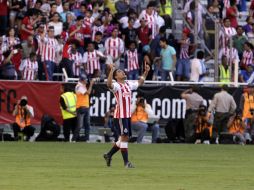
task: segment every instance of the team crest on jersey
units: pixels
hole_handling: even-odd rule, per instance
[[[123,97],[130,97],[131,96],[131,92],[123,92]]]

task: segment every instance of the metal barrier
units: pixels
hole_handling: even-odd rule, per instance
[[[208,86],[214,85],[221,86],[226,83],[220,82],[201,82],[183,81],[176,81],[174,80],[172,72],[169,73],[170,79],[170,81],[163,81],[145,80],[144,84],[157,84],[176,85],[210,85]],[[65,69],[63,67],[63,72],[65,80],[65,82],[76,82],[80,79],[76,78],[69,78]],[[225,84],[236,87],[241,86],[246,86],[249,84],[247,83],[234,82],[230,82]],[[105,78],[104,82],[108,81]]]

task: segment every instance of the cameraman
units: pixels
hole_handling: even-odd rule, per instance
[[[131,110],[132,115],[131,118],[131,126],[134,131],[137,131],[138,135],[137,139],[137,143],[141,143],[148,127],[148,119],[151,118],[155,118],[155,116],[151,107],[146,101],[144,97],[142,95],[138,94],[136,104],[132,105]],[[156,143],[157,139],[158,139],[159,135],[160,128],[158,123],[156,122],[151,126],[152,136],[152,143]]]
[[[228,126],[229,133],[233,135],[233,141],[236,143],[243,145],[250,142],[251,140],[250,134],[249,133],[247,128],[246,130],[246,125],[244,121],[241,116],[240,112],[236,111],[236,113],[229,119]]]
[[[240,109],[242,114],[242,118],[245,123],[246,127],[246,131],[247,129],[251,135],[254,135],[253,129],[254,121],[254,86],[249,85],[248,88],[244,89],[244,92],[241,97],[240,102]]]
[[[198,110],[197,117],[195,123],[195,131],[196,129],[195,136],[196,140],[195,144],[200,144],[201,142],[204,144],[210,144],[210,139],[212,132],[212,123],[213,119],[209,113],[207,113],[207,107],[204,105],[200,105]]]
[[[28,101],[26,96],[22,96],[15,108],[13,112],[13,116],[15,116],[15,118],[16,122],[14,123],[13,124],[14,139],[17,140],[18,140],[18,133],[21,132],[26,136],[26,140],[29,141],[30,137],[34,135],[35,128],[31,126],[31,118],[35,116],[34,115],[33,107],[28,105]]]

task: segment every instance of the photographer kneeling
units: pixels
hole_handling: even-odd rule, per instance
[[[212,132],[212,123],[213,119],[209,113],[207,113],[207,107],[204,105],[200,105],[198,111],[197,117],[195,123],[196,134],[195,132],[196,141],[195,144],[200,144],[201,142],[205,144],[210,144],[210,139]]]
[[[148,127],[148,120],[152,118],[157,120],[150,105],[148,104],[143,96],[139,95],[137,95],[137,99],[136,104],[133,104],[131,108],[132,115],[131,118],[131,124],[132,130],[137,131],[137,143],[142,143],[143,138]],[[151,125],[152,137],[152,143],[156,143],[157,139],[158,139],[159,135],[160,128],[158,123],[156,122],[155,122]]]
[[[241,113],[239,111],[235,111],[237,112],[229,119],[228,126],[229,133],[233,135],[233,139],[234,143],[240,144],[243,145],[247,143],[251,142],[251,138],[245,123],[242,119]]]
[[[34,134],[35,129],[32,125],[31,127],[31,117],[34,117],[34,114],[33,107],[28,105],[27,97],[26,96],[22,96],[18,103],[15,107],[13,114],[15,117],[16,122],[14,123],[13,124],[14,139],[17,140],[18,140],[18,133],[21,132],[26,136],[26,141],[29,141],[30,137],[32,137]]]

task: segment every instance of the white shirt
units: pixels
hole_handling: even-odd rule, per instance
[[[199,59],[195,58],[191,60],[191,70],[190,77],[190,81],[197,82],[199,81],[199,77],[202,73],[202,67]]]
[[[63,23],[61,22],[56,23],[52,22],[49,22],[48,26],[53,26],[54,28],[54,36],[61,35],[61,34],[63,30]]]
[[[75,93],[78,94],[83,94],[84,95],[87,91],[86,85],[85,85],[80,82],[79,81],[75,88]]]

